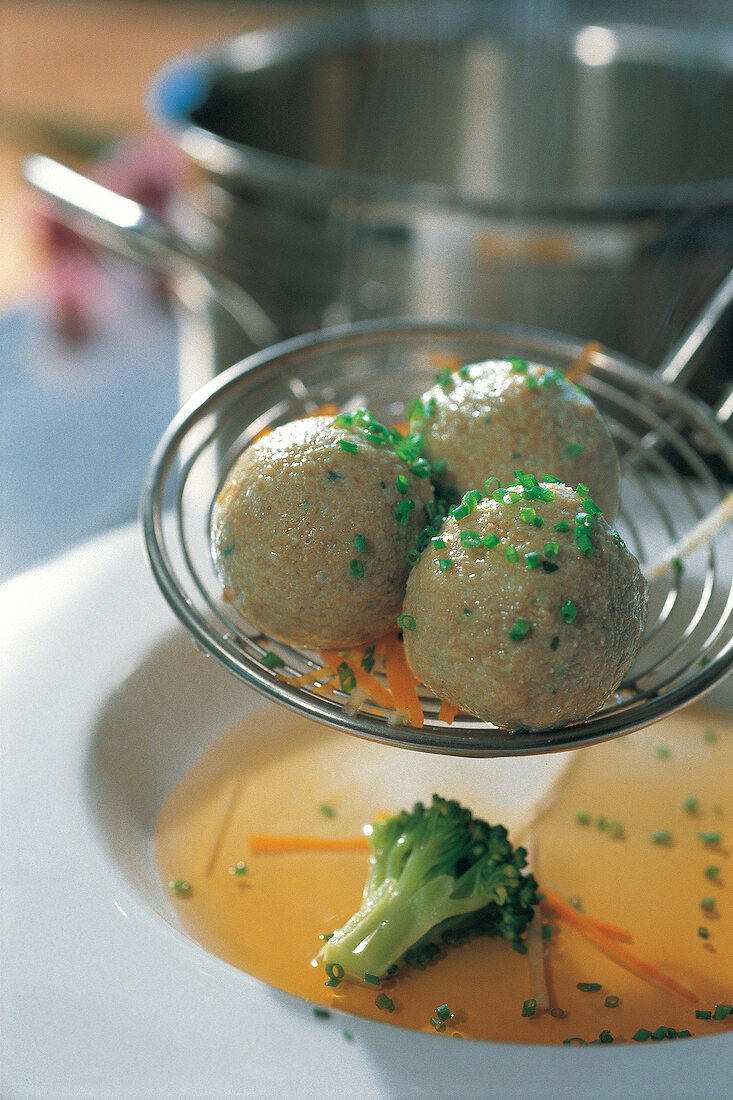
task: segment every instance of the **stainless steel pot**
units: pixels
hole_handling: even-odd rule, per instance
[[[205,268],[177,280],[183,308],[182,368],[191,389],[272,337],[293,335],[337,321],[385,316],[436,319],[470,317],[540,326],[600,341],[643,362],[657,363],[733,264],[733,6],[713,0],[633,6],[625,0],[489,0],[435,3],[423,0],[396,6],[375,1],[362,9],[243,35],[206,54],[175,61],[161,73],[150,94],[150,114],[202,171],[202,180],[176,225],[183,251]],[[714,404],[720,381],[729,376],[733,329],[722,326],[702,378],[703,396]],[[236,323],[212,272],[256,301],[273,325]]]
[[[363,10],[241,36],[207,55],[176,62],[161,74],[151,94],[151,113],[206,174],[194,203],[200,243],[209,258],[251,293],[285,336],[331,321],[384,315],[434,318],[472,316],[544,326],[596,339],[646,362],[657,362],[733,261],[733,10],[729,3],[668,4],[656,10],[644,4],[483,0],[479,3],[370,4]],[[210,374],[252,350],[203,288],[193,302],[197,322],[205,312],[214,336]]]

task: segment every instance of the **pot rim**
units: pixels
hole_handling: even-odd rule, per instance
[[[457,187],[423,180],[413,181],[321,165],[232,141],[193,121],[192,113],[202,104],[215,79],[229,73],[256,79],[259,73],[385,35],[393,42],[419,36],[423,41],[456,40],[473,29],[500,29],[510,15],[527,6],[524,0],[496,0],[490,5],[468,0],[423,0],[417,25],[414,5],[399,3],[308,18],[243,33],[205,51],[174,58],[161,69],[147,90],[148,115],[189,158],[229,189],[261,187],[297,195],[319,205],[330,205],[335,197],[361,205],[370,203],[451,208],[486,216],[616,221],[674,215],[690,209],[711,211],[733,206],[733,179],[609,189],[602,192],[562,196],[539,192],[524,198],[518,211],[516,195],[486,200],[463,194]],[[556,23],[549,34],[564,41],[597,18],[628,44],[646,30],[666,42],[666,56],[687,55],[704,45],[705,56],[733,73],[733,56],[726,46],[733,33],[732,9],[713,0],[712,8],[721,12],[716,22],[707,8],[705,27],[691,25],[692,6],[679,2],[654,13],[634,14],[619,0],[601,3],[572,0],[564,6],[563,23]]]

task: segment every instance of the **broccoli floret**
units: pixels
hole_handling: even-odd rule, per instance
[[[443,938],[446,943],[460,929],[474,928],[484,934],[500,935],[519,948],[538,901],[537,884],[531,872],[522,872],[528,859],[524,848],[511,846],[505,826],[488,824],[454,801],[434,795],[428,808],[418,801],[412,808],[374,822],[370,835],[370,868],[360,908],[327,942],[322,956],[329,972],[353,981],[381,978],[400,961],[419,959],[424,948]]]

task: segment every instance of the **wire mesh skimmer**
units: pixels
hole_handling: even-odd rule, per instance
[[[287,681],[320,668],[321,657],[276,643],[251,628],[223,598],[208,545],[211,508],[226,475],[243,449],[263,430],[308,414],[327,403],[350,407],[367,406],[385,423],[402,420],[406,403],[433,383],[436,356],[448,356],[467,364],[489,358],[521,357],[565,370],[585,351],[583,342],[538,331],[480,325],[396,322],[350,326],[296,338],[254,355],[212,380],[181,410],[164,435],[153,458],[142,501],[144,535],[152,569],[166,599],[199,647],[267,697],[315,720],[367,739],[419,750],[476,757],[536,754],[598,742],[646,726],[697,698],[720,681],[733,665],[733,547],[729,523],[721,526],[688,556],[683,569],[675,559],[677,545],[719,506],[733,484],[733,445],[726,426],[732,402],[724,400],[716,413],[681,389],[692,361],[733,290],[729,279],[722,301],[712,301],[696,325],[656,372],[600,348],[593,353],[583,383],[603,414],[615,440],[622,466],[622,502],[616,527],[652,579],[648,623],[641,652],[625,682],[597,715],[582,723],[542,733],[508,733],[462,713],[450,725],[438,719],[440,700],[423,693],[424,726],[417,730],[368,700],[354,712],[347,693],[317,683],[295,686]],[[273,652],[284,664],[271,669]],[[654,568],[660,559],[671,567]]]

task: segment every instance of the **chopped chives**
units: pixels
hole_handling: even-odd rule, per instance
[[[367,551],[367,544],[365,536],[358,533],[354,535],[354,544],[355,548],[358,552],[362,553]]]
[[[559,636],[555,635],[551,640],[549,644],[550,649],[554,651],[559,647],[560,641]]]
[[[331,1012],[327,1009],[323,1007],[319,1006],[313,1006],[313,1014],[315,1018],[322,1019],[329,1019],[331,1016]]]
[[[409,521],[410,513],[414,507],[414,501],[410,498],[404,498],[394,507],[394,514],[395,518],[400,525],[406,526]]]
[[[365,651],[360,663],[362,668],[367,672],[371,671],[375,662],[374,651],[375,653],[375,646],[371,644]]]
[[[717,1020],[723,1020],[733,1013],[733,1005],[729,1004],[716,1004],[715,1009],[712,1015],[712,1019]]]
[[[604,1003],[605,1007],[609,1008],[613,1008],[618,1007],[620,1002],[620,998],[615,995],[609,995],[605,998]]]
[[[683,802],[683,810],[688,813],[695,814],[699,811],[699,801],[695,796],[690,796]]]
[[[708,1020],[712,1018],[712,1014],[711,1010],[706,1010],[696,1009],[695,1015],[697,1019],[706,1019]]]
[[[704,926],[699,926],[697,932],[698,930],[698,936],[703,939],[708,939],[710,934],[708,929]]]
[[[319,806],[319,810],[322,815],[328,819],[332,819],[336,817],[336,812],[335,808],[331,804],[324,803]]]
[[[519,554],[515,546],[511,545],[504,547],[504,552],[505,556],[509,562],[516,563],[519,559]]]
[[[364,577],[364,564],[358,559],[352,559],[350,562],[350,572],[353,577],[360,579]]]
[[[388,1011],[389,1013],[393,1012],[395,1007],[394,1003],[386,994],[382,992],[375,998],[375,1004],[379,1009]]]
[[[526,360],[518,358],[511,358],[509,361],[512,372],[519,373],[527,373],[528,368],[528,364]]]
[[[368,972],[364,973],[364,979],[367,983],[375,985],[380,985],[380,980],[378,976]]]
[[[535,998],[529,998],[523,1002],[521,1015],[526,1018],[534,1016],[537,1008],[537,1002]]]
[[[462,546],[468,548],[474,548],[479,546],[482,544],[481,535],[476,530],[465,530],[460,533],[460,541]]]
[[[285,662],[279,655],[271,651],[268,651],[263,654],[262,663],[268,668],[272,670],[284,666]]]
[[[411,615],[402,615],[398,616],[397,623],[402,629],[411,630],[411,631],[416,629],[416,621]]]
[[[325,965],[325,972],[329,978],[343,979],[345,972],[343,966],[339,963],[330,963]]]
[[[661,829],[654,832],[651,837],[652,842],[658,845],[671,845],[673,838],[672,834],[669,830]]]
[[[406,554],[405,557],[406,562],[411,566],[416,565],[420,560],[421,556],[418,550],[413,549]]]
[[[449,557],[447,558],[442,558],[438,559],[439,568],[441,572],[446,572],[453,569],[453,560]]]
[[[638,1042],[644,1042],[650,1039],[652,1033],[649,1029],[643,1028],[639,1028],[632,1037],[632,1040]]]
[[[358,453],[358,444],[352,441],[343,438],[339,440],[339,445],[341,450],[350,453],[354,454]]]
[[[493,495],[494,491],[498,491],[502,489],[501,481],[494,476],[490,476],[484,483],[483,490],[486,495],[489,496]],[[490,487],[495,483],[495,488]]]
[[[470,514],[470,510],[468,506],[464,501],[458,505],[455,506],[450,509],[450,515],[457,520],[464,518]]]
[[[509,636],[512,641],[518,641],[522,639],[527,635],[531,628],[531,625],[529,621],[520,618],[516,620],[510,630]]]
[[[530,551],[525,556],[526,567],[529,569],[537,568],[540,563],[538,552]]]
[[[191,893],[192,887],[190,883],[185,879],[179,879],[169,882],[169,888],[179,896],[185,896]]]
[[[569,524],[565,521],[560,521],[554,525],[554,530],[560,532],[569,532],[570,528]]]
[[[578,811],[574,816],[574,820],[579,824],[586,826],[590,825],[592,820],[590,813],[586,811]]]
[[[409,485],[408,478],[403,474],[401,473],[397,475],[396,483],[397,491],[403,495],[407,492]]]
[[[353,671],[346,661],[342,661],[338,666],[336,671],[339,677],[341,689],[345,692],[349,693],[355,689],[356,685],[356,680]]]
[[[704,875],[709,879],[714,880],[718,878],[720,873],[720,866],[708,866],[705,870]]]
[[[722,833],[715,831],[713,832],[704,832],[698,833],[698,837],[703,844],[707,846],[715,846],[719,845],[722,839]]]
[[[520,519],[524,522],[532,523],[536,517],[536,510],[530,506],[522,506],[519,511]]]
[[[231,875],[239,877],[245,875],[247,872],[247,864],[243,861],[239,861],[237,864],[229,868],[229,872]]]
[[[559,1007],[555,1007],[550,1009],[550,1016],[557,1019],[564,1019],[566,1015],[565,1010]]]
[[[450,1019],[451,1013],[448,1004],[446,1003],[436,1007],[435,1012],[436,1015],[441,1022],[445,1022]]]
[[[559,544],[555,541],[549,541],[545,543],[544,552],[547,557],[556,557],[559,551]]]
[[[500,538],[493,531],[482,537],[482,543],[488,548],[492,548],[500,543]]]
[[[560,618],[567,623],[573,623],[577,615],[577,606],[572,599],[568,599],[562,606],[560,610]]]
[[[436,536],[431,539],[433,546],[437,549],[443,549],[447,546],[443,538],[438,536]]]
[[[715,900],[711,897],[703,897],[700,902],[700,908],[705,912],[709,913],[713,911],[715,906]]]
[[[595,982],[579,982],[576,986],[577,989],[582,992],[598,992],[602,987],[601,983]]]

